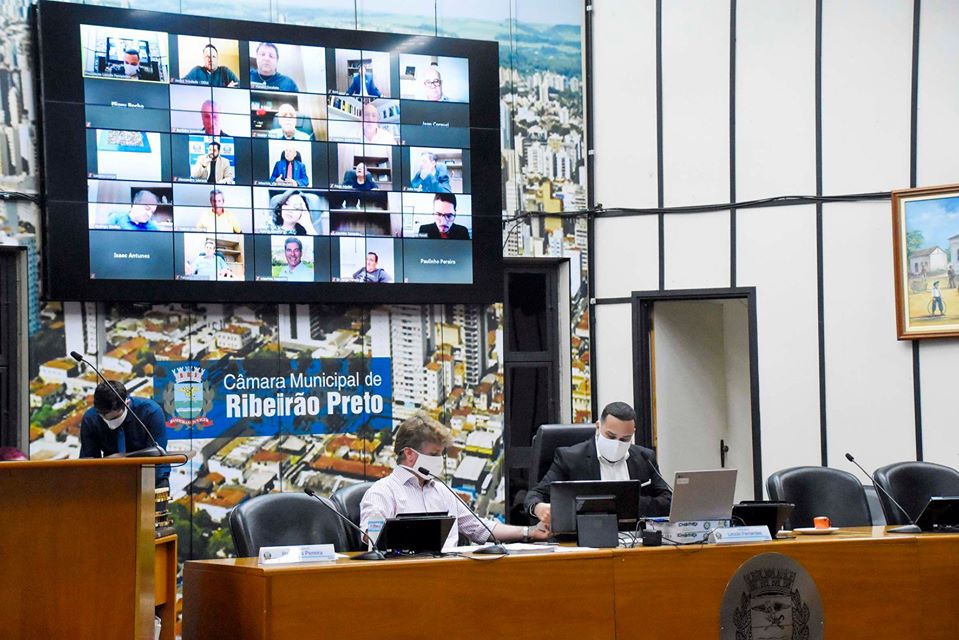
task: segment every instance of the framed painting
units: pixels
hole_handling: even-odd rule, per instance
[[[939,186],[892,191],[892,207],[897,329],[898,339],[917,339],[959,336],[959,185]]]

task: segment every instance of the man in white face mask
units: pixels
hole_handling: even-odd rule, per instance
[[[477,543],[485,543],[489,537],[487,530],[446,488],[438,486],[432,475],[445,481],[445,451],[451,443],[447,428],[426,415],[418,414],[400,424],[394,436],[394,449],[397,454],[397,466],[390,475],[375,482],[366,493],[361,503],[360,528],[367,530],[370,520],[384,520],[403,513],[442,512],[457,517],[457,527],[452,528],[444,546],[456,546],[460,534]],[[488,520],[486,524],[500,541],[545,540],[549,535],[548,526],[519,527]]]
[[[153,400],[128,396],[128,392],[122,382],[111,381],[112,389],[105,383],[99,383],[94,392],[93,400],[94,406],[84,413],[80,429],[80,458],[99,458],[118,453],[127,453],[151,447],[152,443],[141,425],[136,421],[137,416],[147,427],[157,443],[165,449],[167,445],[165,417],[162,408]],[[156,487],[168,486],[169,464],[156,467]]]
[[[557,481],[582,480],[640,480],[642,485],[639,509],[641,516],[668,515],[671,501],[671,491],[660,476],[653,451],[631,443],[635,433],[635,412],[627,403],[615,402],[604,407],[594,437],[580,444],[557,448],[551,467],[541,481],[528,492],[525,503],[528,512],[542,523],[550,524],[550,483]]]

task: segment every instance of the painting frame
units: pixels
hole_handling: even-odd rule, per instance
[[[896,190],[891,192],[892,222],[897,339],[910,340],[959,337],[959,184],[944,185]]]

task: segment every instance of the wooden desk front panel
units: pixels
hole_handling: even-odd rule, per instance
[[[355,637],[450,638],[544,638],[558,639],[611,638],[615,635],[612,567],[608,552],[586,552],[472,561],[466,559],[402,560],[368,563],[354,561],[290,568],[255,568],[255,560],[241,558],[234,567],[204,563],[187,563],[185,571],[184,639],[220,637],[281,640],[291,638],[344,638],[348,632]],[[230,611],[229,615],[209,616],[208,611]]]
[[[788,556],[803,566],[815,581],[822,601],[825,637],[845,640],[918,638],[920,625],[918,549],[915,538],[833,539],[781,541],[760,545],[666,547],[617,552],[614,557],[617,638],[633,638],[638,629],[653,629],[674,638],[718,637],[722,599],[728,582],[740,565],[759,553],[774,552]]]

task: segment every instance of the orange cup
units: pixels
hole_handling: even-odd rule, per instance
[[[830,521],[828,517],[823,516],[813,518],[814,528],[821,529],[825,529],[830,527]]]

